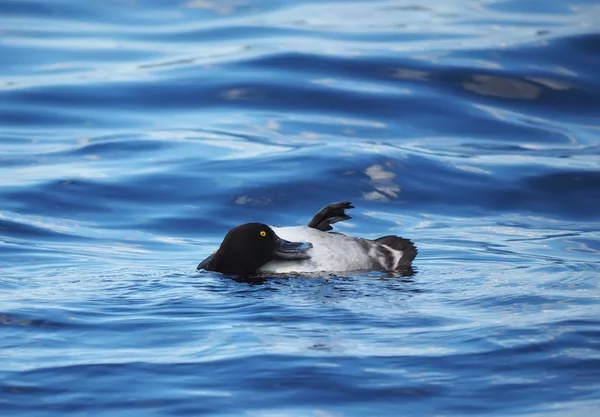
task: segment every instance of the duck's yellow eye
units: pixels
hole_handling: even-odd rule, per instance
[[[261,231],[260,234],[260,236],[264,237],[268,234],[264,231]]]

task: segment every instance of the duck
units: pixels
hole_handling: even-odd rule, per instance
[[[346,210],[354,208],[350,201],[329,203],[316,213],[306,226],[277,227],[258,222],[246,223],[233,228],[225,236],[218,249],[199,264],[197,270],[211,271],[231,275],[293,274],[356,272],[365,271],[400,272],[411,270],[413,261],[419,252],[411,240],[393,235],[382,236],[376,239],[369,239],[350,236],[333,231],[333,224],[351,219]]]

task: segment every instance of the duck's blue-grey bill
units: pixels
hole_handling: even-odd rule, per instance
[[[276,254],[277,259],[290,260],[298,260],[307,259],[311,257],[306,252],[314,246],[309,242],[293,242],[289,241],[279,238],[277,241]]]

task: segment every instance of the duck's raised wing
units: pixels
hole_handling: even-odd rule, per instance
[[[346,214],[344,210],[354,208],[350,202],[335,202],[327,205],[314,215],[308,225],[308,227],[314,228],[323,231],[328,231],[333,229],[331,225],[337,222],[351,219],[351,217]]]

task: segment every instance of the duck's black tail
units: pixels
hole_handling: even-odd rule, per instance
[[[373,240],[377,243],[385,245],[389,247],[394,250],[403,252],[401,259],[399,260],[395,269],[398,270],[404,269],[411,266],[412,261],[414,260],[418,253],[417,249],[413,242],[407,239],[393,235],[389,235]]]
[[[317,213],[314,216],[307,226],[323,231],[333,230],[331,224],[350,219],[352,218],[346,214],[344,210],[354,208],[350,202],[336,202],[328,205],[323,208]]]

